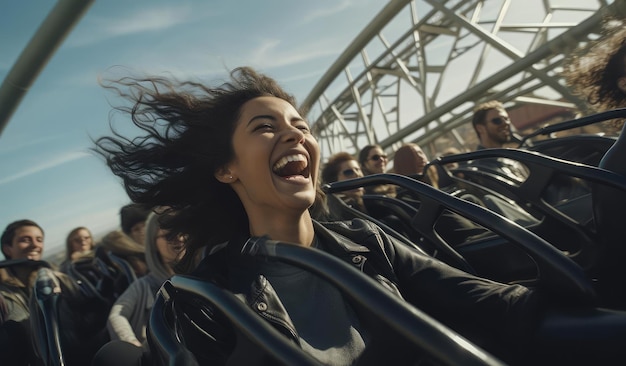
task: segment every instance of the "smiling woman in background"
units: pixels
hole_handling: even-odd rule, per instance
[[[88,256],[93,254],[94,242],[91,232],[85,227],[78,227],[69,232],[66,241],[66,259],[60,266],[60,272],[68,273],[71,263],[76,260],[83,257]]]

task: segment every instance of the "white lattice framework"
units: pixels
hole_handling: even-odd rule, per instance
[[[391,154],[402,142],[414,141],[434,152],[448,145],[465,146],[472,109],[476,103],[490,99],[500,100],[508,107],[530,104],[556,106],[576,110],[584,107],[584,102],[573,96],[559,76],[560,68],[567,53],[580,44],[595,38],[605,15],[626,14],[626,0],[592,0],[448,0],[391,0],[356,38],[320,80],[305,100],[303,106],[310,109],[308,116],[322,147],[323,159],[338,151],[356,152],[367,144],[378,143]]]

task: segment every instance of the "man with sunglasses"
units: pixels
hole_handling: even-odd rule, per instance
[[[477,149],[492,148],[502,148],[507,143],[511,141],[511,122],[509,116],[502,103],[498,101],[493,100],[481,104],[475,107],[472,122],[475,131],[480,142]]]
[[[511,142],[512,135],[510,118],[502,103],[496,100],[492,100],[478,105],[474,109],[474,113],[472,119],[472,124],[479,140],[477,150],[491,148],[504,148],[506,143]],[[495,159],[483,159],[471,162],[470,165],[481,167],[485,169],[495,170],[498,173],[522,182],[528,177],[528,170],[524,165],[514,160],[503,158]]]

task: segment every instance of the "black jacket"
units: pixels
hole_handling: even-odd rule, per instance
[[[372,223],[359,219],[344,222],[322,223],[314,222],[316,235],[323,243],[328,252],[354,266],[379,282],[385,287],[415,306],[493,353],[506,359],[512,354],[501,354],[512,350],[511,345],[517,347],[529,338],[537,323],[541,313],[537,293],[523,286],[502,284],[470,275],[395,241]],[[255,312],[296,343],[299,343],[297,330],[290,321],[278,296],[267,279],[262,274],[250,279],[250,292],[238,295]],[[239,254],[247,237],[233,239],[223,247],[212,251],[198,266],[192,275],[209,280],[226,289],[231,289],[231,278],[229,274],[233,261],[251,260]],[[192,352],[201,352],[211,359],[217,353],[203,341],[200,349]],[[212,334],[217,340],[215,347],[222,347],[229,342],[219,338],[219,334]]]

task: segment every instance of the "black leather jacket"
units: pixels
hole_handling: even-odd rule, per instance
[[[379,282],[385,287],[423,311],[497,355],[512,345],[520,346],[522,340],[527,340],[538,323],[540,308],[537,294],[528,288],[517,285],[507,285],[476,277],[456,269],[396,241],[370,222],[359,219],[350,221],[327,223],[314,222],[317,237],[322,240],[328,252],[354,266]],[[250,279],[250,292],[237,295],[255,312],[299,345],[298,333],[285,311],[278,296],[267,279],[262,274]],[[209,280],[224,288],[232,288],[229,273],[233,261],[247,260],[239,254],[247,238],[243,237],[232,240],[221,248],[215,248],[198,266],[192,275]],[[202,347],[204,352],[209,352],[205,342]]]

